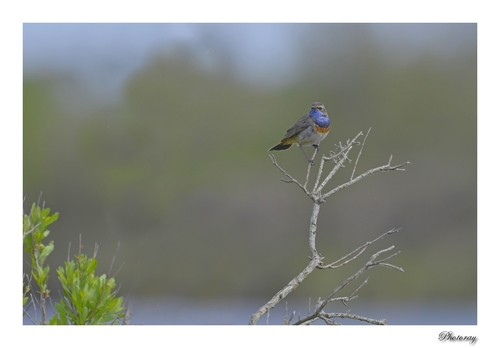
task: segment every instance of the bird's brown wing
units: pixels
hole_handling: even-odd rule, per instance
[[[314,122],[310,116],[308,115],[304,115],[291,127],[287,130],[286,134],[283,136],[282,141],[284,140],[295,136],[304,130],[311,126],[313,126]]]

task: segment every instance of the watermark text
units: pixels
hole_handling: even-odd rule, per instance
[[[463,336],[454,334],[452,331],[442,331],[439,335],[438,339],[441,341],[460,341],[469,342],[470,345],[474,345],[474,344],[477,340],[476,336]]]

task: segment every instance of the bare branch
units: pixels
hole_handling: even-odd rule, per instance
[[[365,251],[368,246],[374,243],[388,235],[391,234],[399,232],[402,229],[400,228],[396,229],[390,229],[392,230],[386,232],[373,240],[368,242],[352,251],[338,260],[334,262],[327,265],[321,266],[317,267],[321,269],[332,268],[330,269],[338,268],[342,266],[355,259]],[[340,262],[344,260],[349,257],[357,252],[357,254],[356,255],[339,265],[336,265]]]
[[[345,305],[347,305],[347,302],[353,299],[357,298],[357,297],[356,293],[367,283],[369,278],[367,278],[351,295],[344,297],[339,297],[331,298],[328,302],[340,301]]]
[[[349,159],[348,158],[348,153],[352,150],[352,146],[348,147],[347,147],[345,151],[340,152],[341,157],[337,162],[333,169],[330,172],[323,181],[318,187],[315,187],[314,192],[321,192],[321,191],[324,187],[331,179],[341,167],[343,167],[344,162]],[[323,160],[327,160],[326,156]],[[319,174],[318,177],[319,179]]]
[[[311,196],[311,195],[306,188],[306,187],[301,184],[294,178],[284,170],[284,169],[279,166],[274,155],[273,154],[269,154],[269,156],[271,159],[273,164],[284,174],[289,178],[288,180],[282,179],[281,180],[287,183],[294,183],[300,187],[306,194],[306,195]]]
[[[313,203],[313,211],[311,215],[309,238],[309,245],[311,252],[310,261],[306,268],[289,282],[286,286],[276,293],[270,301],[269,301],[256,312],[252,316],[250,320],[250,324],[256,324],[261,317],[297,288],[304,280],[308,275],[314,271],[314,269],[321,265],[323,257],[319,255],[316,249],[316,241],[315,243],[317,224],[317,220],[319,212],[320,203]]]
[[[364,317],[346,312],[347,313],[321,313],[321,316],[329,319],[332,318],[340,318],[345,319],[345,318],[357,320],[367,322],[371,324],[378,325],[386,325],[386,320],[384,319],[378,320]]]
[[[311,192],[307,188],[311,173],[312,164],[309,163],[304,184],[299,182],[279,166],[274,155],[270,154],[271,161],[287,178],[282,180],[287,183],[294,183],[301,188],[306,195],[313,201],[313,206],[309,229],[309,248],[311,253],[308,265],[284,287],[279,291],[263,306],[250,317],[250,324],[256,324],[265,313],[269,319],[270,310],[298,287],[308,275],[316,269],[333,269],[338,268],[356,259],[372,244],[390,234],[401,231],[398,229],[393,229],[368,242],[352,251],[338,260],[327,265],[323,265],[323,258],[316,249],[316,238],[317,226],[320,204],[325,202],[326,198],[338,191],[353,184],[367,176],[382,171],[403,171],[402,167],[411,162],[406,162],[395,166],[391,166],[392,156],[390,156],[389,161],[386,165],[371,169],[354,178],[354,174],[367,138],[371,129],[370,127],[361,144],[357,140],[363,133],[359,133],[351,140],[347,140],[345,146],[340,142],[336,149],[340,150],[336,153],[332,151],[329,156],[322,155],[315,183]],[[381,260],[376,260],[381,254],[392,250],[394,246],[375,252],[370,258],[356,273],[346,279],[339,285],[323,300],[319,298],[312,314],[310,298],[308,316],[304,318],[299,317],[295,325],[303,324],[308,325],[318,320],[322,320],[329,325],[339,325],[332,318],[346,318],[359,320],[378,325],[384,325],[387,321],[368,318],[349,313],[327,313],[323,310],[328,303],[340,301],[345,305],[349,301],[358,297],[357,292],[368,282],[367,278],[350,296],[336,297],[337,293],[358,278],[366,271],[372,267],[380,266],[402,271],[404,269],[386,262],[399,254],[399,251]],[[322,196],[321,192],[335,174],[347,161],[351,162],[348,156],[354,145],[362,145],[356,159],[349,181],[331,190]],[[333,160],[334,166],[321,182],[321,178],[325,167],[325,163]],[[296,312],[288,316],[288,307],[286,305],[285,324],[290,324]],[[316,147],[312,158],[316,157],[317,151]]]
[[[306,187],[307,187],[309,179],[310,172],[313,165],[313,163],[309,163],[306,176],[305,182],[303,186]],[[319,147],[315,147],[315,149],[311,159],[311,161],[314,161],[314,159],[318,151]]]
[[[332,291],[328,297],[320,302],[316,307],[315,312],[302,319],[297,321],[295,325],[303,324],[309,321],[314,318],[326,314],[322,311],[326,305],[334,300],[334,296],[341,290],[346,286],[358,278],[362,274],[369,269],[376,266],[383,265],[382,263],[387,260],[395,256],[395,254],[383,260],[375,261],[378,256],[383,253],[393,249],[394,245],[390,247],[382,250],[372,255],[369,261],[360,269],[353,275],[349,277]]]
[[[338,186],[322,196],[323,199],[325,199],[336,192],[349,186],[370,175],[378,172],[387,171],[403,171],[405,170],[400,168],[412,162],[405,162],[401,164],[395,166],[391,166],[390,163],[393,157],[391,156],[388,164],[375,168],[368,170],[362,174],[351,180],[343,184]]]
[[[360,131],[352,140],[348,140],[344,147],[340,142],[339,146],[340,150],[338,153],[333,153],[329,156],[323,156],[322,159],[314,187],[312,192],[320,192],[338,170],[342,167],[344,162],[348,159],[347,154],[357,142],[358,138],[364,134]],[[322,184],[318,187],[320,179],[322,175],[323,167],[325,162],[331,160],[335,161],[336,165],[325,179]]]
[[[341,325],[334,321],[329,319],[327,314],[322,312],[317,316],[324,321],[327,325]]]
[[[400,251],[397,252],[382,260],[376,261],[377,262],[374,261],[376,257],[378,257],[381,253],[386,252],[391,250],[395,247],[393,246],[389,247],[389,248],[382,250],[377,253],[373,255],[369,262],[370,267],[379,265],[385,267],[395,269],[404,272],[404,270],[400,267],[384,262],[394,257],[400,253]]]
[[[252,316],[250,320],[250,324],[252,325],[256,324],[261,317],[271,309],[275,307],[282,300],[299,286],[310,273],[312,273],[319,263],[320,262],[319,258],[313,258],[309,263],[305,269],[297,276],[292,279],[285,287],[276,293],[270,301],[269,301],[256,312]]]

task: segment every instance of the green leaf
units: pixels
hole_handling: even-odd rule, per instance
[[[52,242],[48,245],[42,248],[39,258],[42,260],[45,260],[48,255],[53,251],[54,247],[53,242]]]

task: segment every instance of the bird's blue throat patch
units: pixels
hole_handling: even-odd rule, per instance
[[[312,109],[309,115],[314,121],[316,125],[322,128],[329,128],[330,124],[330,119],[318,110],[316,109]]]

